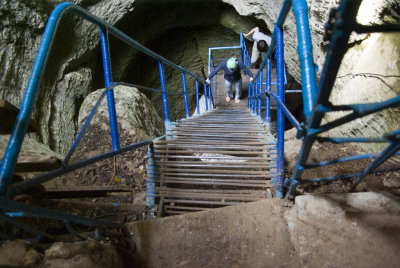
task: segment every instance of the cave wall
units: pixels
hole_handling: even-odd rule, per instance
[[[38,99],[34,108],[33,117],[41,128],[37,138],[54,150],[60,152],[65,152],[72,142],[78,127],[77,122],[79,107],[85,97],[91,92],[93,80],[99,79],[96,69],[97,61],[93,60],[100,57],[98,31],[96,27],[69,14],[61,22],[57,33],[54,42],[38,93]],[[44,31],[45,24],[53,8],[63,1],[55,0],[26,1],[10,0],[2,0],[0,7],[0,21],[1,25],[0,46],[0,98],[6,99],[19,108],[41,38]],[[74,2],[88,9],[94,14],[105,19],[112,24],[116,24],[127,12],[131,11],[133,0],[117,1],[75,0]]]
[[[92,0],[74,0],[73,2],[80,5],[99,17],[114,25],[133,38],[156,52],[196,74],[202,75],[207,64],[209,46],[219,46],[228,44],[237,45],[239,41],[239,32],[255,26],[253,20],[239,16],[234,9],[218,0],[200,1],[167,1],[119,0],[110,1]],[[32,116],[40,127],[40,132],[35,137],[58,152],[65,152],[72,142],[79,127],[77,120],[79,108],[84,99],[90,92],[104,87],[98,28],[69,13],[60,24],[38,93],[38,98]],[[8,100],[16,106],[20,105],[46,22],[52,10],[62,0],[21,1],[17,0],[2,0],[0,7],[1,34],[0,39],[0,97]],[[159,88],[158,67],[156,62],[147,58],[142,61],[141,54],[110,35],[110,46],[113,80],[130,82],[152,87]],[[171,97],[169,101],[171,119],[184,117],[183,98]],[[180,77],[167,80],[167,90],[172,91],[182,91]],[[144,92],[153,102],[160,116],[162,116],[160,96]],[[188,78],[188,90],[194,90],[193,81]],[[165,77],[170,78],[174,74],[168,71]],[[194,110],[194,97],[189,100]],[[138,63],[144,63],[144,67],[138,67]]]
[[[264,32],[272,32],[283,0],[243,0],[173,1],[122,0],[114,1],[87,0],[73,0],[78,4],[115,26],[161,55],[199,75],[207,74],[208,47],[239,44],[239,31],[246,32],[258,24]],[[80,105],[89,93],[104,86],[98,28],[72,15],[67,15],[60,25],[49,60],[38,95],[38,101],[34,108],[33,117],[41,127],[37,138],[58,152],[65,152],[72,141],[79,126],[77,120]],[[60,0],[21,1],[17,0],[2,0],[0,7],[0,98],[5,98],[16,106],[20,104],[47,19],[51,11]],[[354,101],[374,101],[378,98],[384,100],[397,93],[398,55],[399,42],[397,37],[377,36],[370,34],[351,38],[352,47],[347,54],[340,70],[331,101],[338,104]],[[110,36],[113,79],[156,88],[160,87],[157,63]],[[319,78],[325,56],[326,44],[321,41],[330,8],[338,5],[339,0],[308,0],[314,59],[319,68],[317,74]],[[364,136],[398,128],[400,118],[395,110],[379,113],[376,117],[357,120],[356,124],[341,129],[334,134],[359,134],[358,128]],[[398,21],[399,3],[395,0],[365,0],[363,23]],[[284,27],[285,61],[288,71],[297,81],[301,81],[298,63],[296,28],[291,11]],[[184,116],[183,99],[174,96],[169,98],[170,115],[173,120]],[[182,91],[180,75],[166,69],[167,79],[167,91]],[[160,95],[142,91],[152,101],[159,115],[163,117]],[[380,58],[387,59],[385,67],[383,59],[378,65],[370,64],[376,55],[367,53],[379,46]],[[193,80],[187,77],[189,92],[194,90]],[[377,122],[378,127],[368,128],[369,122]],[[337,118],[338,114],[331,114],[325,120]],[[370,72],[379,76],[366,76],[361,74]],[[194,107],[193,95],[190,99],[192,111]],[[364,59],[360,62],[352,60],[354,57]],[[378,78],[389,75],[388,80]],[[354,77],[358,79],[349,81]]]
[[[343,59],[332,93],[330,100],[335,105],[354,103],[371,103],[388,99],[399,94],[399,53],[400,49],[399,34],[378,33],[374,34],[352,35],[349,41],[350,48]],[[400,124],[400,115],[398,109],[391,109],[358,119],[331,131],[332,136],[358,136],[375,137],[399,128]],[[318,65],[317,80],[320,76],[324,62],[327,43],[323,43],[324,27],[325,23],[328,19],[330,9],[339,5],[339,0],[307,0],[314,61]],[[359,10],[358,22],[365,25],[400,22],[400,2],[395,0],[364,0]],[[273,0],[269,1],[257,0],[222,0],[235,7],[239,14],[257,18],[264,21],[269,29],[273,29],[274,23],[278,17],[283,0]],[[297,80],[301,82],[298,62],[296,29],[293,12],[290,12],[284,27],[284,38],[285,62],[287,69]],[[378,144],[359,144],[362,148],[372,151],[381,150],[386,145]],[[330,113],[324,119],[326,123],[343,115],[343,113]]]

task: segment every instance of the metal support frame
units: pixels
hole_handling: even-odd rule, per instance
[[[107,92],[107,98],[109,117],[110,128],[112,141],[112,146],[113,150],[119,150],[120,148],[118,130],[116,113],[115,104],[114,93],[113,88]],[[98,30],[100,31],[101,47],[103,63],[104,76],[105,80],[105,87],[107,88],[111,87],[113,83],[112,80],[112,73],[108,39],[101,28]]]
[[[199,96],[199,81],[196,79],[195,83],[196,87],[196,101],[197,111],[197,115],[201,114],[200,113],[200,109]]]
[[[49,218],[63,220],[68,228],[73,232],[69,222],[77,222],[83,224],[104,227],[111,227],[118,228],[123,226],[119,224],[92,219],[79,219],[75,216],[38,207],[28,206],[8,199],[9,197],[22,192],[34,186],[66,173],[86,166],[102,160],[152,143],[152,141],[146,141],[120,148],[117,124],[113,87],[121,83],[113,83],[112,78],[111,63],[108,40],[108,35],[110,34],[134,48],[157,60],[159,64],[160,76],[165,114],[165,122],[167,133],[170,128],[167,100],[167,94],[171,94],[166,91],[163,64],[166,64],[182,72],[183,76],[189,75],[196,80],[196,98],[198,103],[199,95],[198,86],[199,80],[205,84],[205,80],[193,74],[186,69],[170,61],[150,50],[106,22],[73,3],[66,2],[57,5],[49,17],[32,69],[21,105],[19,113],[7,147],[0,166],[0,209],[5,212],[0,215],[6,217],[8,222],[17,215]],[[99,27],[105,83],[106,89],[97,101],[84,125],[72,145],[60,168],[14,185],[10,186],[10,183],[34,105],[42,76],[50,53],[55,34],[62,17],[68,13],[73,13]],[[71,158],[98,106],[106,94],[107,96],[113,150],[73,164],[68,164]],[[183,94],[187,104],[187,90],[185,90],[185,80]],[[44,236],[35,230],[32,230],[39,238]],[[1,237],[7,237],[7,234],[0,234]],[[28,231],[29,227],[20,226]],[[188,108],[185,106],[188,116]],[[213,108],[213,99],[211,103]]]
[[[269,58],[267,59],[266,74],[266,90],[267,92],[271,92],[271,62]],[[270,128],[271,121],[270,106],[270,97],[267,93],[266,95],[266,104],[265,102],[266,109],[265,118],[264,120],[268,128]]]
[[[148,147],[147,158],[147,177],[146,182],[147,180],[146,201],[146,206],[149,213],[148,212],[148,217],[150,218],[154,218],[155,216],[154,212],[155,204],[156,187],[156,183],[158,180],[159,174],[154,162],[154,150],[153,145],[149,145]]]
[[[204,98],[205,106],[205,110],[207,111],[209,110],[208,105],[208,94],[207,83],[204,83],[204,94],[205,100]]]
[[[285,119],[284,114],[281,107],[278,105],[277,112],[277,150],[278,154],[277,157],[277,176],[273,182],[275,186],[276,190],[276,194],[278,198],[283,198],[283,193],[284,157],[284,133]],[[284,104],[284,92],[285,88],[284,81],[284,57],[283,34],[282,29],[276,27],[274,32],[276,33],[276,48],[277,82],[277,95],[279,100]]]
[[[164,70],[162,61],[160,59],[158,62],[159,68],[160,80],[162,92],[162,97],[164,112],[164,120],[166,132],[167,136],[168,135],[170,128],[170,121],[168,107],[168,103],[166,91],[165,78]]]
[[[184,102],[185,110],[186,114],[186,118],[190,118],[189,112],[188,99],[187,90],[185,74],[186,73],[182,72],[182,82],[183,86]]]

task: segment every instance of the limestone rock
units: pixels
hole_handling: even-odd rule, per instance
[[[41,255],[32,247],[30,243],[24,240],[7,240],[1,245],[0,250],[0,266],[15,267],[29,267],[41,261]]]
[[[78,4],[120,29],[128,35],[168,59],[188,69],[201,77],[207,75],[208,47],[238,45],[240,31],[245,32],[260,23],[272,32],[282,4],[284,0],[229,0],[215,1],[211,10],[209,4],[198,1],[183,2],[178,5],[174,2],[125,0],[112,1],[88,0],[73,0]],[[60,23],[38,93],[38,99],[34,108],[33,117],[41,128],[36,138],[54,150],[63,153],[68,149],[79,127],[77,121],[79,108],[83,100],[91,91],[104,86],[100,51],[99,32],[97,27],[80,19],[74,15],[69,15]],[[21,103],[23,95],[47,19],[55,5],[62,0],[23,1],[15,0],[4,0],[0,6],[0,85],[0,98],[5,98],[17,107]],[[158,63],[111,37],[110,46],[112,60],[113,80],[118,81],[123,80],[159,89]],[[331,7],[337,6],[340,0],[308,0],[310,26],[315,64],[319,66],[317,78],[320,74],[325,56],[326,44],[322,42],[324,27]],[[397,0],[365,0],[360,9],[362,14],[360,21],[365,24],[377,22],[395,22],[399,20]],[[298,63],[296,28],[292,11],[286,21],[284,32],[285,50],[285,62],[288,71],[297,81],[301,81]],[[358,38],[352,37],[353,46],[343,62],[339,76],[366,72],[356,66],[352,58],[362,54],[363,49],[371,46],[371,41],[381,42],[372,35],[364,35]],[[181,119],[185,114],[182,96],[169,96],[170,120]],[[167,91],[182,91],[182,84],[179,78],[180,74],[166,67]],[[335,85],[335,99],[352,92],[341,89],[345,85],[350,87],[345,77]],[[159,115],[163,116],[160,94],[145,93],[154,104]],[[392,95],[393,90],[377,90],[378,94],[384,99]],[[397,115],[391,113],[380,125],[390,124]],[[383,43],[388,46],[386,50],[397,49],[398,44],[392,41]],[[195,107],[195,95],[189,95],[189,103],[192,113]],[[396,69],[387,68],[378,75],[393,75]],[[187,77],[188,91],[194,91],[194,80]],[[363,88],[364,82],[359,79],[356,88]],[[238,51],[233,51],[224,57],[236,55]],[[395,88],[395,83],[391,80],[388,87]],[[375,78],[366,78],[368,83]],[[169,10],[167,17],[165,10]],[[253,20],[258,19],[257,24]]]
[[[111,244],[107,243],[91,241],[83,241],[85,242],[69,243],[55,242],[50,248],[46,250],[43,262],[44,267],[62,267],[66,268],[81,267],[115,267],[113,268],[123,267],[122,262],[115,248]]]
[[[114,95],[117,114],[117,121],[120,126],[120,130],[127,132],[127,134],[133,136],[138,141],[153,138],[162,135],[164,128],[164,124],[161,118],[157,114],[151,102],[141,93],[135,88],[124,86],[118,86],[114,88]],[[78,124],[82,125],[88,116],[96,101],[98,100],[104,89],[100,89],[88,95],[82,104],[79,115]],[[106,97],[102,101],[91,123],[92,124],[100,123],[103,129],[109,129],[108,113]]]
[[[41,127],[37,138],[58,152],[65,152],[70,145],[77,129],[77,113],[81,101],[92,89],[92,74],[101,58],[98,53],[99,45],[99,33],[97,27],[81,20],[75,15],[68,15],[60,24],[57,32],[38,93],[37,101],[34,107],[33,116]],[[4,0],[0,6],[0,21],[1,27],[0,40],[0,82],[2,86],[0,90],[0,98],[6,99],[18,107],[21,102],[48,17],[56,4],[61,3],[61,0],[22,1],[14,0]],[[97,1],[75,0],[74,2],[88,9],[97,16],[104,18],[111,24],[117,23],[127,12],[131,11],[134,0],[122,1]],[[96,54],[97,61],[88,61]]]

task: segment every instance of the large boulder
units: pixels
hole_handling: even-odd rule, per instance
[[[38,138],[54,150],[60,152],[65,152],[73,140],[77,127],[77,114],[81,102],[93,88],[93,76],[96,72],[97,62],[102,60],[99,56],[99,32],[96,26],[86,23],[74,15],[67,15],[59,25],[52,48],[38,93],[38,98],[33,113],[33,117],[40,126]],[[56,4],[64,2],[60,0],[21,1],[15,0],[3,0],[0,6],[0,22],[1,26],[0,35],[0,77],[0,98],[5,99],[18,107],[21,102],[23,95],[48,17]],[[131,10],[134,0],[120,1],[96,1],[75,0],[74,2],[88,9],[94,14],[105,19],[112,24],[117,23],[125,14]]]
[[[154,107],[144,94],[140,93],[136,88],[124,86],[116,86],[114,90],[115,105],[117,114],[117,120],[119,127],[119,131],[126,136],[134,137],[134,141],[141,141],[160,136],[164,131],[164,124],[161,118],[157,114]],[[96,102],[104,91],[104,89],[100,89],[91,93],[86,97],[81,106],[78,121],[79,125],[82,125],[88,116]],[[106,97],[104,97],[96,112],[96,114],[91,122],[91,125],[97,125],[104,129],[109,129],[108,109],[107,104]]]

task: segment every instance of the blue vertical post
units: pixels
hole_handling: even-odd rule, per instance
[[[240,32],[240,43],[241,55],[241,59],[245,66],[246,66],[244,52],[244,48],[245,50],[243,43],[244,45],[244,39],[243,34],[244,33]]]
[[[110,127],[111,131],[112,145],[114,151],[120,149],[116,113],[115,107],[114,92],[112,88],[107,94],[107,98],[109,117]],[[103,66],[105,82],[105,87],[108,88],[113,85],[109,50],[109,46],[107,38],[102,29],[100,28],[101,45],[102,49]]]
[[[182,81],[183,85],[184,101],[186,114],[186,118],[189,118],[190,117],[189,113],[188,100],[187,90],[185,74],[182,70]]]
[[[270,58],[267,58],[266,71],[266,90],[270,92],[271,90],[271,63]],[[270,128],[271,117],[270,114],[270,98],[268,94],[266,94],[266,109],[265,118],[265,122],[268,128]]]
[[[254,84],[256,85],[254,85],[255,101],[254,99],[255,107],[255,114],[258,115],[258,97],[259,89],[258,91],[259,85],[258,80],[258,76],[253,80],[255,81]]]
[[[252,98],[252,112],[255,113],[256,109],[256,78],[254,78],[252,85],[252,93],[253,91]]]
[[[207,85],[204,81],[204,89],[205,103],[205,108],[207,112],[208,110],[208,100],[207,89]]]
[[[248,109],[251,110],[251,93],[252,95],[251,90],[251,82],[249,82],[248,85]]]
[[[200,110],[199,99],[199,83],[197,79],[196,80],[196,98],[197,112],[198,116],[200,114]]]
[[[158,61],[159,67],[160,79],[162,92],[162,96],[164,112],[164,120],[166,132],[167,136],[168,135],[170,128],[170,121],[168,107],[167,97],[165,81],[165,76],[164,71],[163,64],[161,60]]]
[[[149,218],[154,218],[154,214],[155,200],[156,189],[155,185],[158,178],[158,176],[156,168],[154,163],[153,152],[153,146],[151,143],[148,147],[147,158],[147,175],[146,182],[147,186],[146,195],[146,206],[149,212]]]
[[[277,109],[277,176],[273,182],[276,189],[276,196],[279,198],[283,198],[283,180],[284,148],[284,114],[282,110],[278,104]],[[284,58],[283,35],[282,31],[279,27],[275,27],[276,39],[276,55],[277,87],[277,95],[280,100],[284,103]]]
[[[213,109],[214,107],[213,96],[212,92],[211,87],[210,85],[206,86],[208,87],[209,97],[210,105],[210,109]]]
[[[307,1],[303,0],[301,1],[292,1],[294,15],[296,20],[298,41],[298,52],[300,64],[301,75],[302,85],[303,107],[305,117],[307,120],[310,116],[314,104],[314,100],[317,94],[316,83],[316,78],[313,58],[312,55],[312,47],[311,36],[309,27],[308,12]]]
[[[263,92],[263,77],[262,68],[261,71],[259,75],[258,81],[259,85],[259,93]],[[261,120],[262,118],[262,114],[261,116],[262,108],[262,95],[261,93],[258,100],[259,102],[259,108],[258,115]]]

